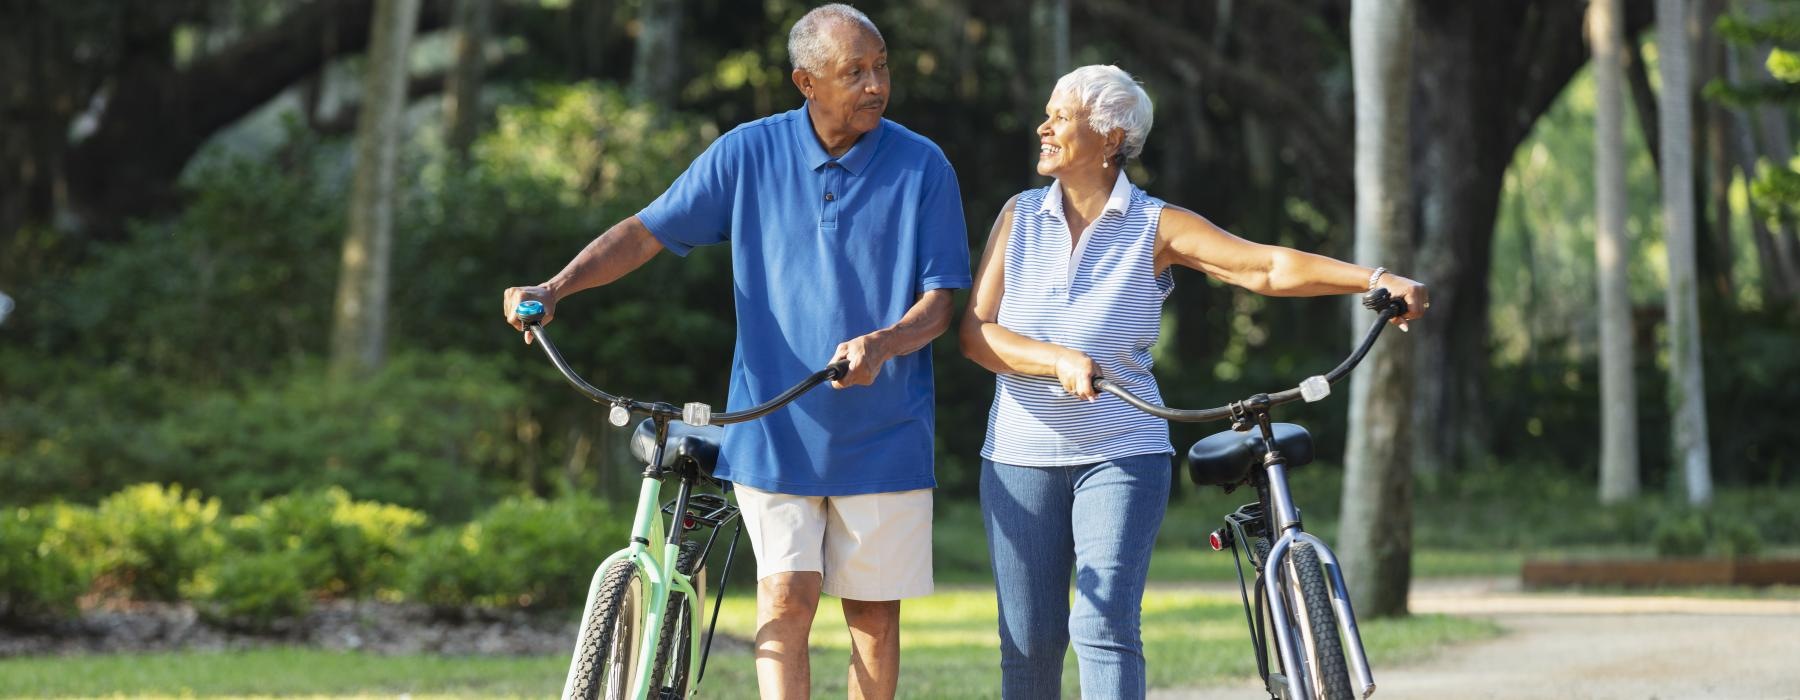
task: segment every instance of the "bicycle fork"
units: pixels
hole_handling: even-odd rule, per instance
[[[1286,677],[1289,698],[1310,698],[1310,677],[1298,671],[1303,668],[1300,655],[1303,640],[1296,639],[1290,625],[1286,623],[1288,612],[1282,591],[1288,582],[1287,557],[1293,544],[1299,540],[1311,544],[1329,581],[1331,601],[1343,633],[1347,661],[1364,698],[1371,696],[1376,688],[1366,657],[1360,633],[1337,558],[1318,537],[1302,531],[1289,531],[1276,539],[1268,554],[1263,582],[1264,592],[1276,634],[1277,648]]]
[[[1293,503],[1285,474],[1285,463],[1276,450],[1266,453],[1265,466],[1268,472],[1268,490],[1272,513],[1266,514],[1271,520],[1276,534],[1264,563],[1262,585],[1276,634],[1277,649],[1286,678],[1287,693],[1290,698],[1308,698],[1311,682],[1309,674],[1301,673],[1301,640],[1294,638],[1295,632],[1288,623],[1288,609],[1282,592],[1289,582],[1288,556],[1293,543],[1303,541],[1311,545],[1329,582],[1332,604],[1342,630],[1347,661],[1361,690],[1360,697],[1367,699],[1376,689],[1339,563],[1335,555],[1323,541],[1302,529],[1299,514]]]

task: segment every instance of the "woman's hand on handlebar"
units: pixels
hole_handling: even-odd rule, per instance
[[[510,287],[503,292],[503,313],[508,324],[520,331],[524,332],[524,323],[516,316],[516,310],[520,303],[533,300],[540,302],[544,308],[544,314],[538,325],[548,325],[554,316],[555,298],[548,289],[542,286]],[[527,344],[531,344],[531,334],[526,334],[524,339]]]
[[[1066,348],[1056,356],[1055,369],[1057,378],[1066,392],[1081,399],[1091,401],[1097,398],[1098,393],[1093,384],[1093,380],[1101,374],[1097,365],[1087,354]]]
[[[1426,285],[1390,272],[1382,275],[1378,283],[1379,287],[1387,290],[1391,297],[1405,302],[1407,309],[1405,314],[1393,318],[1390,322],[1399,327],[1403,331],[1408,331],[1407,322],[1422,317],[1430,306],[1429,295]]]

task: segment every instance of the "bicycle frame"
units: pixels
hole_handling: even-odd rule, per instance
[[[1329,394],[1329,386],[1345,377],[1367,354],[1387,322],[1406,313],[1405,301],[1390,298],[1388,291],[1379,288],[1364,296],[1363,306],[1380,314],[1352,355],[1323,376],[1309,378],[1302,386],[1272,394],[1260,394],[1222,407],[1200,410],[1173,409],[1149,403],[1103,377],[1095,377],[1094,386],[1145,412],[1171,421],[1196,422],[1231,419],[1234,431],[1259,430],[1264,444],[1263,474],[1249,480],[1257,487],[1259,512],[1251,517],[1244,506],[1224,519],[1232,530],[1234,558],[1238,542],[1245,542],[1257,574],[1258,605],[1253,605],[1239,565],[1239,581],[1260,674],[1270,695],[1291,698],[1310,698],[1314,684],[1310,674],[1301,671],[1319,664],[1316,650],[1300,648],[1306,643],[1289,622],[1290,612],[1283,592],[1298,586],[1296,569],[1289,557],[1295,543],[1307,543],[1317,555],[1329,586],[1329,595],[1344,642],[1345,660],[1365,699],[1376,690],[1338,559],[1323,541],[1305,531],[1287,483],[1286,459],[1279,452],[1269,413],[1274,406],[1302,399],[1311,402]],[[1272,673],[1267,664],[1267,636],[1261,625],[1262,604],[1268,607],[1282,673]],[[1248,546],[1244,523],[1261,519],[1263,532],[1251,533],[1249,539],[1266,538],[1271,545],[1260,562],[1253,547]]]
[[[591,610],[598,594],[605,571],[617,561],[629,559],[634,562],[640,582],[646,592],[645,630],[660,630],[667,612],[670,593],[684,593],[690,601],[699,601],[698,594],[692,586],[690,576],[676,569],[677,555],[685,528],[678,525],[665,533],[660,497],[663,473],[658,466],[662,460],[667,434],[667,420],[657,420],[657,443],[641,485],[629,545],[606,558],[596,570],[582,610]],[[639,650],[635,676],[631,680],[632,698],[648,698],[656,651],[656,644],[643,644]],[[700,615],[689,616],[691,653],[688,658],[690,673],[696,673],[702,661]],[[576,662],[590,630],[581,624],[562,697],[567,700],[575,683]],[[685,513],[691,492],[691,481],[684,477],[680,482],[674,513]],[[659,549],[650,545],[663,540]]]

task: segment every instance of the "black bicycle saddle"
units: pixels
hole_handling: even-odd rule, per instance
[[[1246,432],[1224,431],[1207,437],[1196,442],[1187,453],[1190,477],[1196,485],[1205,486],[1236,484],[1245,480],[1252,469],[1260,467],[1265,450],[1259,429]],[[1310,434],[1302,426],[1286,423],[1272,423],[1277,446],[1289,470],[1312,462],[1314,451]]]
[[[671,421],[668,425],[668,436],[660,468],[667,469],[676,466],[679,460],[685,460],[692,464],[701,475],[711,479],[717,461],[723,430],[720,426],[693,426],[677,421]],[[641,463],[649,464],[655,445],[655,425],[652,419],[646,418],[638,424],[631,439],[630,445],[633,457]]]

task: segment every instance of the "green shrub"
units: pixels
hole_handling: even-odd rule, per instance
[[[277,620],[302,616],[310,610],[312,597],[304,580],[308,571],[323,564],[318,553],[295,549],[247,553],[234,553],[207,570],[203,584],[190,589],[201,601],[197,607],[211,619],[255,629],[267,629]]]
[[[60,503],[30,508],[14,508],[0,512],[0,619],[36,618],[70,614],[75,611],[77,598],[89,589],[93,575],[91,557],[94,549],[92,511]]]
[[[439,606],[462,605],[572,607],[583,602],[593,573],[605,557],[626,544],[629,527],[628,516],[589,496],[567,496],[549,501],[533,498],[508,499],[462,528],[438,532],[426,539],[408,569],[409,592],[417,599]]]
[[[221,540],[214,526],[221,506],[217,499],[202,499],[197,491],[186,492],[178,485],[138,484],[102,500],[97,510],[100,531],[106,542],[106,549],[98,564],[101,576],[126,589],[135,599],[173,601],[180,599],[182,586],[191,581],[200,569],[215,560],[221,549]]]
[[[1708,537],[1708,529],[1704,517],[1696,512],[1668,516],[1658,522],[1650,537],[1658,555],[1662,557],[1694,557],[1705,553]]]
[[[1733,519],[1715,519],[1714,537],[1713,541],[1720,554],[1727,557],[1748,558],[1754,557],[1761,553],[1763,546],[1763,539],[1754,526],[1746,522]]]
[[[334,387],[322,366],[305,366],[283,379],[239,392],[218,392],[164,418],[156,429],[169,453],[161,458],[165,471],[182,475],[184,481],[209,484],[209,491],[243,508],[261,496],[338,485],[357,498],[416,508],[446,519],[464,519],[499,490],[503,475],[515,471],[514,414],[523,398],[492,364],[461,353],[405,353],[392,358],[384,368],[363,382]]]
[[[1694,557],[1709,554],[1727,557],[1754,557],[1763,549],[1763,538],[1751,521],[1716,509],[1707,512],[1689,511],[1674,511],[1665,515],[1652,531],[1651,539],[1658,555],[1664,557]]]
[[[293,493],[265,501],[251,512],[231,518],[226,535],[233,551],[251,554],[291,554],[292,563],[305,564],[295,572],[305,591],[328,596],[366,597],[382,589],[396,588],[403,559],[410,553],[412,533],[426,522],[424,514],[398,506],[354,500],[341,488],[334,487],[323,490]]]

